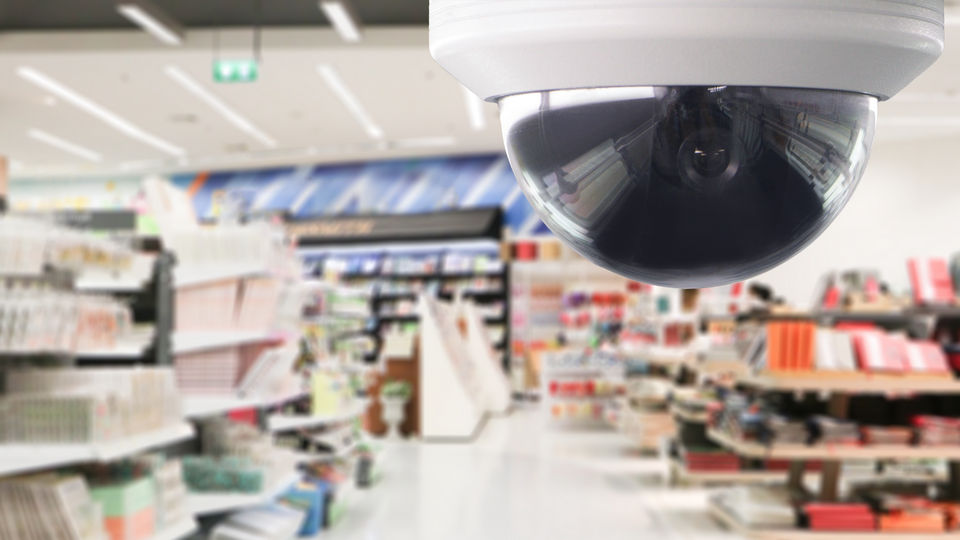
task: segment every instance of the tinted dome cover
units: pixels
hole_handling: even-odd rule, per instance
[[[843,208],[862,174],[874,134],[877,98],[840,91],[723,86],[715,87],[642,87],[582,89],[520,94],[502,98],[499,103],[507,153],[521,187],[548,227],[571,247],[600,266],[641,282],[676,287],[703,287],[732,283],[758,274],[786,260],[818,236]]]

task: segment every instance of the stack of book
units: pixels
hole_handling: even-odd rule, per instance
[[[960,419],[926,415],[914,416],[912,422],[917,430],[918,445],[960,445]]]
[[[848,504],[826,503],[810,503],[802,506],[808,518],[810,529],[822,531],[866,531],[875,530],[877,525],[876,517],[867,504],[852,503]]]

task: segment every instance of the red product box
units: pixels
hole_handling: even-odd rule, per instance
[[[853,339],[858,362],[862,370],[870,372],[890,372],[901,373],[906,369],[905,348],[905,340],[877,331],[861,331],[853,334]]]
[[[946,374],[950,372],[950,368],[945,353],[940,345],[931,341],[921,341],[907,341],[905,348],[905,354],[907,370],[919,373]]]
[[[910,258],[908,262],[908,271],[913,292],[914,301],[919,304],[933,304],[952,303],[955,295],[954,288],[946,259],[939,258]]]

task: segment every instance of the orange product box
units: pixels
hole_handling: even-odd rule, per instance
[[[944,513],[937,511],[915,512],[894,511],[888,514],[881,515],[879,519],[879,527],[881,531],[900,532],[929,533],[940,533],[945,531],[946,519]]]
[[[151,538],[155,531],[155,512],[153,507],[149,507],[130,515],[122,517],[108,517],[104,518],[104,526],[111,540],[139,540]]]
[[[779,371],[782,369],[780,361],[781,357],[781,338],[782,334],[780,326],[780,323],[768,323],[766,328],[767,334],[767,368],[772,371]]]

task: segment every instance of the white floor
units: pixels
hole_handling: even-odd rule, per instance
[[[718,527],[705,512],[705,491],[687,488],[666,488],[662,481],[662,466],[657,460],[633,455],[624,437],[614,432],[559,432],[545,428],[536,408],[528,408],[489,422],[477,442],[469,444],[436,444],[404,443],[388,447],[383,479],[372,490],[359,492],[343,520],[323,535],[330,540],[512,540],[728,539],[733,537]]]

